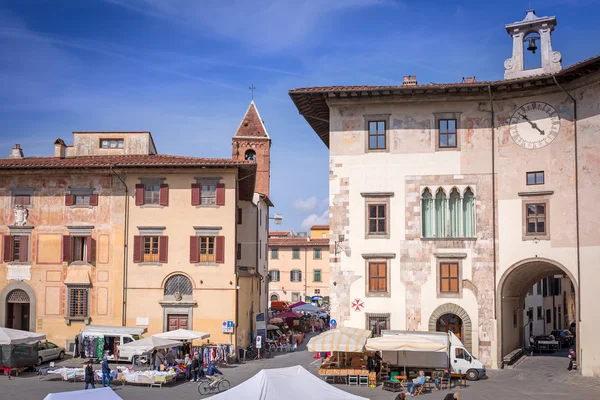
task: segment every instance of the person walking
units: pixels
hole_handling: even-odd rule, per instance
[[[156,355],[158,351],[156,350],[158,349],[154,349],[151,354],[151,364],[152,370],[153,370],[157,369],[155,367]]]
[[[93,363],[91,359],[90,359],[85,369],[84,375],[85,379],[85,385],[84,390],[87,390],[89,385],[91,384],[92,388],[95,389],[94,376]]]
[[[105,387],[107,386],[110,387],[111,376],[110,375],[111,370],[110,370],[106,356],[104,356],[101,364],[102,372],[102,386]]]
[[[171,366],[175,365],[175,357],[173,353],[173,351],[172,349],[168,351],[165,357],[167,367],[171,367]]]
[[[164,356],[161,349],[156,353],[155,358],[154,365],[156,370],[160,370],[160,366],[164,363]]]
[[[530,356],[533,356],[534,354],[535,342],[535,338],[533,334],[530,334],[529,340],[530,348]]]
[[[191,379],[192,359],[190,358],[189,354],[185,354],[184,364],[186,369],[186,378],[187,380],[191,380]]]

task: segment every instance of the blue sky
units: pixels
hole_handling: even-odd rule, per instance
[[[503,61],[511,55],[512,42],[503,25],[523,19],[531,4],[538,16],[555,15],[559,22],[553,36],[553,47],[562,53],[564,67],[600,53],[599,2],[592,0],[419,1],[399,0],[0,0],[0,152],[7,155],[12,144],[20,142],[27,156],[52,155],[54,138],[60,137],[72,143],[71,131],[150,130],[160,153],[209,157],[231,157],[231,138],[250,102],[249,84],[256,85],[255,100],[272,140],[272,170],[271,195],[276,211],[285,217],[281,229],[305,230],[310,224],[326,222],[328,187],[328,151],[294,107],[286,92],[291,88],[321,85],[400,84],[403,75],[417,75],[419,83],[460,81],[463,76],[476,76],[478,80],[503,79]]]

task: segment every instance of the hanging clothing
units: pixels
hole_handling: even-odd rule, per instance
[[[104,351],[104,339],[105,338],[101,337],[97,339],[96,354],[98,360],[102,360],[103,359]]]

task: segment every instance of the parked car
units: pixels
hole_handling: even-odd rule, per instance
[[[551,335],[555,337],[555,339],[559,341],[560,342],[562,347],[568,347],[572,345],[573,341],[573,335],[567,330],[562,331],[556,330],[555,330],[551,332]]]
[[[44,362],[50,361],[55,359],[62,360],[65,354],[65,348],[60,347],[53,343],[45,341],[46,342],[40,342],[39,346],[38,357],[38,361],[37,365],[41,365]]]

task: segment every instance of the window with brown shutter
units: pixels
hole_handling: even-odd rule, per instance
[[[199,237],[197,236],[190,236],[190,263],[198,263],[199,261]]]
[[[168,261],[168,236],[160,236],[159,239],[159,262],[162,263],[167,263]]]
[[[168,206],[168,201],[169,191],[168,184],[162,184],[160,185],[159,194],[159,204],[162,206]]]
[[[65,206],[70,206],[74,205],[75,200],[75,196],[71,194],[66,194],[65,197]]]
[[[90,200],[89,204],[92,206],[98,206],[98,194],[91,194],[90,196]]]
[[[225,185],[221,183],[220,183],[216,185],[216,205],[222,206],[225,205]]]
[[[143,252],[144,254],[143,248],[144,244],[142,238],[142,236],[134,236],[133,251],[133,262],[135,263],[139,263],[143,261]]]
[[[144,205],[144,191],[145,187],[144,184],[136,184],[135,187],[135,204],[136,206],[140,206]]]
[[[4,235],[3,240],[3,261],[8,262],[13,261],[12,242],[13,237],[10,235]]]
[[[440,264],[440,283],[439,287],[440,293],[459,293],[460,290],[459,285],[459,264],[455,262],[444,262]]]
[[[201,193],[201,185],[197,183],[191,185],[191,205],[196,206],[200,205]]]
[[[87,236],[86,239],[86,248],[87,246],[86,253],[86,260],[88,263],[92,263],[95,261],[96,247],[96,240],[91,237],[93,236]]]
[[[369,292],[376,293],[384,293],[388,291],[387,284],[387,262],[369,262],[368,267],[368,276],[369,282],[368,284]]]
[[[216,263],[224,263],[224,258],[225,254],[224,249],[224,236],[217,236],[215,239],[215,254],[216,252],[215,259]]]
[[[76,236],[71,238],[72,248],[72,254],[71,261],[78,262],[87,261],[87,237],[83,236]]]
[[[29,254],[29,237],[25,235],[19,236],[5,235],[3,243],[3,258],[5,262],[27,262]]]
[[[68,235],[64,235],[63,238],[62,244],[63,250],[63,262],[71,262],[72,260],[72,237]]]

